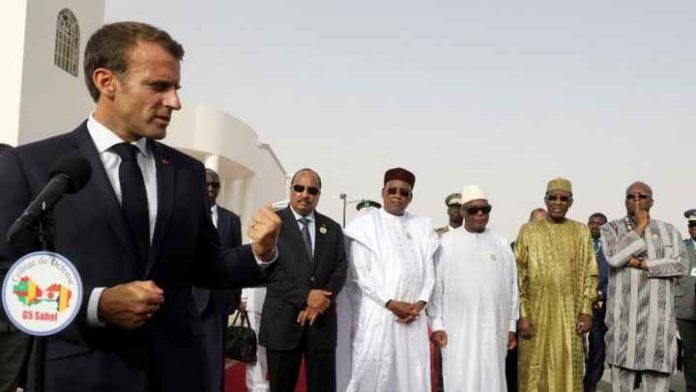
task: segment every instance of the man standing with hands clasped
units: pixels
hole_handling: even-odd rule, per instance
[[[301,359],[305,359],[307,385],[307,392],[330,392],[336,389],[335,351],[337,340],[337,329],[336,298],[344,285],[347,266],[343,235],[340,225],[315,210],[320,198],[322,185],[319,175],[311,169],[301,169],[291,179],[290,206],[278,212],[282,222],[278,246],[280,255],[269,278],[259,334],[260,342],[266,349],[271,392],[295,391]]]
[[[434,283],[434,255],[440,243],[429,219],[410,214],[406,210],[412,199],[415,177],[408,169],[394,168],[385,172],[382,191],[383,209],[370,211],[355,218],[346,229],[350,257],[349,278],[350,295],[353,308],[352,375],[347,391],[352,392],[374,391],[387,392],[402,392],[411,391],[426,392],[431,390],[429,368],[429,347],[426,317],[420,317],[431,295]]]
[[[581,223],[566,218],[566,214],[573,203],[572,183],[566,179],[556,178],[548,181],[545,197],[548,219],[527,223],[520,230],[515,246],[520,297],[520,316],[518,331],[520,336],[518,370],[520,392],[554,391],[582,392],[583,362],[583,335],[592,328],[592,307],[597,295],[597,268],[588,227]]]
[[[637,375],[641,376],[640,390],[654,392],[669,391],[670,377],[676,367],[677,341],[677,328],[675,314],[675,281],[686,272],[685,251],[681,236],[673,225],[650,217],[649,212],[654,203],[652,190],[645,182],[635,182],[626,189],[625,198],[626,216],[601,227],[601,238],[606,260],[610,267],[606,315],[606,360],[612,367],[612,385],[615,392],[632,391]]]
[[[431,340],[443,350],[444,391],[491,392],[506,392],[505,361],[507,351],[516,346],[515,334],[518,315],[517,271],[514,256],[507,240],[486,227],[488,223],[492,206],[483,191],[477,185],[469,185],[461,192],[462,213],[464,220],[464,229],[452,230],[443,234],[440,248],[436,257],[436,283],[428,313],[433,320]]]
[[[202,288],[194,287],[193,294],[200,313],[206,337],[205,349],[209,363],[207,367],[210,375],[211,383],[211,392],[219,392],[223,389],[224,375],[224,335],[228,320],[228,316],[239,306],[241,289],[231,290],[210,290]],[[233,212],[224,208],[217,204],[217,200],[221,186],[219,173],[209,168],[206,171],[206,190],[209,199],[212,222],[218,231],[221,248],[234,248],[241,245],[242,237],[240,217]]]
[[[584,379],[584,384],[585,392],[596,392],[598,383],[601,379],[603,375],[605,364],[605,340],[606,328],[605,321],[607,291],[609,267],[604,257],[604,253],[601,246],[600,233],[601,226],[607,223],[607,219],[605,215],[599,212],[591,214],[588,220],[588,225],[592,238],[592,243],[598,267],[599,277],[598,297],[595,303],[593,311],[593,325],[588,337],[588,347],[586,361],[585,360],[586,369]]]

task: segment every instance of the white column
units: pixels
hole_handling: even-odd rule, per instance
[[[3,2],[3,22],[0,26],[0,32],[3,42],[2,48],[3,54],[2,65],[0,71],[0,111],[0,142],[14,146],[18,145],[19,137],[20,107],[22,92],[22,72],[24,65],[24,49],[27,12],[27,0],[14,0],[7,2]]]

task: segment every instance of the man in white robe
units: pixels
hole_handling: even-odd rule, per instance
[[[442,236],[440,248],[436,257],[436,282],[428,313],[432,319],[432,341],[442,349],[444,391],[491,392],[507,392],[505,369],[506,352],[516,346],[515,332],[518,315],[518,296],[516,263],[508,241],[496,233],[486,228],[492,207],[484,193],[477,185],[466,186],[462,193],[462,214],[464,218],[464,227],[449,231]]]
[[[347,388],[348,392],[430,392],[429,349],[426,317],[421,317],[432,292],[434,281],[434,269],[433,258],[438,246],[438,240],[429,219],[412,215],[405,211],[411,200],[415,176],[405,169],[397,168],[386,171],[382,191],[383,209],[372,210],[357,217],[345,230],[349,253],[349,274],[346,289],[350,296],[353,310],[353,326],[351,379]]]

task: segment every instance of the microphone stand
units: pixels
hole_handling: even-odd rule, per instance
[[[33,390],[37,392],[45,392],[45,372],[46,350],[46,337],[40,336],[34,336],[34,386]],[[36,234],[42,251],[55,251],[54,236],[54,230],[50,227],[49,218],[45,209],[37,219]],[[41,207],[45,208],[45,205]]]

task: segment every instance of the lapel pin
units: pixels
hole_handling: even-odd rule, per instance
[[[166,159],[162,159],[161,162],[163,166],[168,166],[172,163],[170,161]]]
[[[323,225],[319,228],[319,232],[322,234],[326,234],[327,232],[327,228]]]

